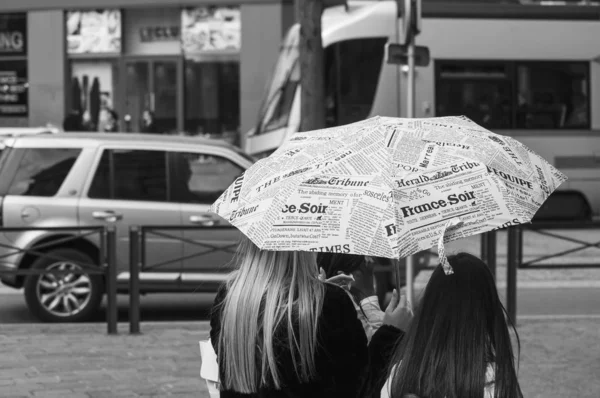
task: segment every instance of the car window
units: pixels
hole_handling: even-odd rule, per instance
[[[18,169],[11,183],[7,195],[52,197],[57,193],[70,171],[81,151],[80,149],[68,148],[33,148],[23,149],[19,148],[14,151],[22,151],[23,155],[19,164]]]
[[[140,150],[104,150],[88,193],[89,198],[146,201],[167,201],[167,184],[166,151]]]
[[[177,171],[174,176],[173,183],[174,197],[176,201],[184,203],[193,203],[212,204],[229,186],[235,179],[243,173],[243,168],[228,159],[218,156],[193,153],[174,153],[175,166]]]

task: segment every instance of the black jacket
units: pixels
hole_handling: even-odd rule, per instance
[[[365,395],[365,382],[368,389],[376,389],[379,384],[383,385],[386,377],[380,377],[380,372],[387,368],[386,352],[402,334],[399,330],[388,326],[383,326],[373,337],[371,344],[372,352],[368,350],[366,337],[360,321],[358,320],[355,308],[349,296],[339,287],[327,284],[322,311],[318,323],[318,346],[315,357],[317,378],[309,383],[300,383],[294,370],[290,353],[285,343],[275,349],[275,354],[278,360],[284,387],[280,390],[267,386],[252,394],[245,394],[221,389],[220,398],[302,398],[309,397],[350,398]],[[220,378],[223,381],[222,366],[218,351],[221,315],[220,308],[226,294],[225,289],[221,289],[217,295],[211,316],[211,328],[210,337],[219,360]],[[280,332],[278,340],[286,341],[287,335],[285,331]]]

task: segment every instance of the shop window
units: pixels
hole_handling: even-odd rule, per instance
[[[590,128],[588,95],[589,67],[584,63],[550,62],[477,62],[443,61],[436,64],[436,116],[464,115],[484,127],[492,129],[557,129]]]
[[[118,68],[116,62],[105,60],[72,60],[71,65],[71,79],[68,93],[70,104],[70,111],[65,120],[64,127],[65,131],[105,131],[110,132],[119,131],[119,111],[115,106],[116,87],[118,79]]]
[[[0,60],[0,118],[7,117],[27,117],[28,113],[28,79],[27,62],[25,59],[21,60],[3,60]]]
[[[371,112],[377,89],[381,70],[383,62],[384,48],[387,38],[364,38],[345,41],[333,44],[327,48],[325,56],[326,60],[325,72],[326,76],[326,104],[327,110],[326,119],[329,126],[349,124],[367,118]]]
[[[231,161],[222,157],[210,155],[194,153],[174,153],[175,168],[179,171],[174,176],[172,189],[174,190],[173,196],[177,202],[188,203],[195,203],[212,204],[230,185],[233,181],[243,173],[243,169],[239,166]]]
[[[240,122],[240,69],[239,56],[241,45],[241,12],[239,6],[200,6],[183,8],[181,15],[181,45],[185,60],[184,82],[185,88],[184,128],[187,134],[200,135],[224,139],[231,142],[237,141]]]
[[[19,165],[18,170],[9,188],[8,195],[31,196],[50,197],[55,195],[58,191],[72,168],[81,151],[80,149],[60,148],[33,148],[31,149],[22,149],[24,153]],[[15,151],[21,151],[19,148]]]
[[[142,201],[167,201],[167,180],[166,151],[118,150],[104,151],[91,185],[88,196],[95,199],[108,199]]]
[[[120,130],[119,121],[119,112],[115,107],[116,83],[118,78],[117,73],[117,61],[113,60],[121,54],[122,46],[122,18],[121,11],[117,9],[94,9],[92,10],[69,10],[65,12],[65,21],[67,54],[71,59],[70,67],[71,75],[67,83],[68,110],[63,121],[63,127],[65,131],[103,131],[114,132]]]
[[[210,61],[187,60],[185,66],[185,131],[191,135],[201,135],[232,140],[238,135],[240,123],[240,65],[238,60]]]

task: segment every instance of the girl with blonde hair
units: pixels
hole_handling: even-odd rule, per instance
[[[211,316],[211,341],[217,355],[221,398],[242,397],[357,397],[368,363],[367,340],[351,299],[343,289],[331,283],[319,281],[315,253],[284,251],[262,251],[245,237],[241,242],[234,260],[238,268],[218,292]],[[403,311],[390,307],[387,323],[397,325],[398,313],[402,319]]]

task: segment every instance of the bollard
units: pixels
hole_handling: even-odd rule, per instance
[[[487,237],[488,243],[488,255],[486,261],[495,279],[496,278],[497,272],[497,235],[496,231],[490,231]]]
[[[488,258],[488,254],[489,250],[488,245],[488,241],[487,236],[489,232],[486,232],[480,235],[480,257],[484,262]]]
[[[107,296],[107,322],[108,334],[118,334],[117,329],[118,314],[117,303],[117,262],[116,257],[117,243],[116,230],[114,226],[109,226],[103,234],[105,233],[107,266],[106,288]]]
[[[522,265],[523,261],[523,234],[524,230],[525,229],[520,226],[518,226],[516,230],[517,236],[517,263],[516,270],[520,269]]]
[[[406,280],[406,296],[407,300],[410,304],[414,303],[414,265],[416,259],[414,255],[413,255],[406,258],[405,276]],[[400,283],[400,278],[398,278],[398,283]],[[400,289],[398,289],[398,293],[400,293]],[[400,274],[400,272],[397,273]]]
[[[507,268],[507,311],[510,319],[516,326],[517,304],[516,287],[517,279],[517,273],[516,275],[518,265],[520,248],[518,247],[521,242],[519,240],[519,227],[508,227],[508,245]]]
[[[131,226],[129,234],[130,251],[129,278],[129,312],[130,334],[140,334],[140,300],[139,283],[140,261],[141,257],[140,252],[141,247],[140,242],[140,234],[139,227],[135,226]]]
[[[488,266],[495,279],[496,277],[496,257],[497,253],[496,236],[496,231],[490,231],[481,235],[481,258]]]

